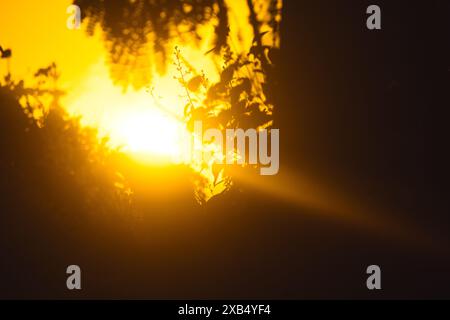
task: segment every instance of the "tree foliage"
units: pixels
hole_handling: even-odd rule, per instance
[[[73,2],[81,8],[82,20],[87,20],[87,33],[92,35],[97,25],[103,30],[107,48],[110,54],[111,72],[112,79],[126,86],[131,83],[135,88],[140,88],[151,81],[151,56],[159,58],[153,60],[160,72],[164,71],[167,54],[167,49],[166,45],[169,39],[176,37],[180,42],[188,34],[199,40],[198,28],[206,22],[215,21],[216,47],[220,48],[225,44],[228,32],[228,16],[224,0],[180,0],[176,1],[158,0],[77,0]]]
[[[175,65],[179,75],[177,79],[185,90],[186,104],[184,108],[184,118],[188,130],[192,132],[196,121],[201,121],[203,130],[212,128],[221,130],[224,136],[227,129],[253,129],[271,128],[273,121],[274,100],[276,84],[274,80],[274,58],[278,49],[261,45],[256,36],[254,44],[246,55],[233,53],[227,44],[220,53],[224,58],[224,64],[220,74],[220,79],[216,82],[210,82],[204,73],[193,69],[190,65],[186,64],[179,49],[175,48],[174,57]],[[201,165],[202,170],[209,170],[214,179],[209,187],[211,194],[218,194],[213,190],[228,190],[231,185],[231,177],[229,167],[219,163],[205,163]],[[215,141],[208,142],[203,140],[203,144],[211,144]],[[265,34],[258,35],[259,39]]]

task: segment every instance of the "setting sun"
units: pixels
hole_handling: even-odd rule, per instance
[[[111,147],[119,147],[134,157],[149,163],[166,161],[179,157],[182,150],[181,139],[187,133],[181,117],[180,106],[183,102],[176,93],[180,90],[175,81],[168,81],[167,76],[159,79],[160,87],[168,94],[168,98],[158,102],[146,88],[135,92],[131,90],[124,92],[120,87],[113,84],[108,77],[108,72],[104,62],[100,62],[92,66],[86,73],[83,79],[78,85],[77,90],[73,90],[66,98],[69,112],[81,115],[84,123],[98,128],[100,137],[108,136]],[[86,107],[90,105],[96,105],[92,108]]]
[[[128,113],[118,120],[111,135],[112,140],[124,146],[124,150],[135,154],[148,156],[152,155],[166,157],[175,157],[179,155],[182,149],[180,136],[183,132],[183,126],[175,120],[154,109],[150,109],[147,111],[142,111],[134,113]]]

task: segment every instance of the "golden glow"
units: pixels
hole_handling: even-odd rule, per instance
[[[170,156],[174,157],[179,156],[181,149],[180,140],[178,132],[182,133],[183,129],[182,125],[162,114],[153,110],[133,113],[127,113],[119,119],[117,125],[113,127],[112,137],[125,146],[124,150],[139,154],[151,154],[165,156]]]
[[[30,83],[36,70],[55,62],[61,74],[58,86],[68,93],[61,101],[69,114],[81,116],[84,123],[98,128],[100,136],[109,136],[111,146],[120,147],[140,160],[147,162],[169,161],[174,157],[182,156],[185,151],[184,138],[189,137],[183,122],[183,111],[186,101],[182,96],[183,90],[172,76],[176,75],[174,67],[169,64],[166,76],[153,76],[157,102],[147,90],[123,92],[122,88],[113,84],[110,78],[106,60],[107,54],[103,44],[101,30],[96,30],[95,37],[88,37],[83,30],[69,30],[66,26],[67,15],[66,10],[73,0],[20,0],[18,1],[2,1],[0,13],[0,46],[12,49],[12,57],[8,62],[0,59],[0,77],[5,76],[8,67],[14,80],[22,79]],[[235,177],[246,183],[287,201],[302,206],[308,206],[369,227],[373,229],[379,227],[381,221],[360,213],[368,211],[354,206],[350,200],[342,201],[342,196],[329,193],[311,183],[312,179],[302,176],[297,178],[286,168],[280,176],[271,178],[256,176],[248,177],[244,174],[233,173]],[[248,22],[249,11],[245,0],[225,0],[229,8],[230,28],[230,44],[233,51],[238,52],[246,51],[250,47],[253,37],[253,31]],[[205,72],[211,81],[217,81],[219,64],[211,55],[204,55],[212,46],[207,40],[211,33],[211,28],[205,28],[206,41],[198,48],[191,46],[182,46],[174,41],[169,46],[178,45],[184,57],[197,70]],[[220,183],[204,190],[207,198],[223,190],[224,185]],[[190,164],[197,172],[202,170],[202,163],[194,161]],[[214,179],[209,171],[203,174],[210,180]],[[279,37],[272,43],[263,43],[278,46]],[[206,147],[214,153],[214,143]],[[125,188],[124,184],[117,182],[116,187]],[[261,30],[266,31],[268,27],[266,23]],[[224,178],[220,172],[217,181]],[[270,37],[263,40],[270,41]]]
[[[98,127],[100,136],[109,136],[112,147],[120,147],[124,151],[138,156],[140,160],[153,161],[159,161],[173,157],[179,156],[182,149],[180,138],[185,133],[184,124],[180,121],[181,115],[177,110],[176,100],[169,107],[162,107],[161,103],[157,103],[148,90],[133,91],[123,92],[122,88],[113,85],[109,79],[107,67],[103,61],[100,61],[89,69],[85,78],[79,84],[76,90],[71,91],[65,100],[69,113],[82,115],[82,120],[85,124]]]
[[[108,63],[108,53],[105,48],[102,31],[98,26],[93,37],[86,36],[84,24],[80,30],[69,30],[66,25],[69,16],[66,11],[72,0],[55,1],[51,0],[36,1],[32,0],[2,2],[0,30],[7,31],[0,34],[0,44],[6,48],[11,48],[13,52],[9,67],[13,80],[22,79],[31,86],[34,82],[33,75],[36,70],[55,62],[61,75],[57,84],[59,89],[64,90],[67,94],[61,98],[61,103],[69,115],[80,117],[82,124],[98,128],[99,138],[108,137],[110,147],[119,148],[136,159],[151,164],[160,163],[185,162],[187,158],[191,167],[213,183],[205,192],[208,198],[224,189],[224,184],[216,184],[217,180],[225,180],[221,172],[214,177],[211,169],[212,163],[207,164],[185,154],[192,151],[186,144],[191,142],[192,134],[185,130],[184,109],[187,103],[185,90],[175,78],[179,76],[171,54],[167,57],[166,74],[160,75],[156,72],[162,65],[154,65],[147,71],[153,75],[151,87],[136,91],[132,89],[125,90],[111,81]],[[185,63],[195,72],[205,74],[209,81],[213,83],[219,80],[219,72],[223,66],[223,60],[212,53],[204,54],[213,48],[214,27],[215,21],[199,27],[202,42],[190,41],[183,36],[185,44],[175,37],[167,45],[169,53],[177,45]],[[232,51],[236,53],[248,52],[253,40],[253,30],[248,21],[249,10],[246,0],[226,0],[230,24],[229,43]],[[0,61],[0,76],[6,75],[6,66],[4,61]],[[200,148],[215,148],[211,145]],[[204,170],[205,165],[209,166],[209,170]],[[209,151],[218,156],[213,149]]]
[[[101,30],[97,30],[94,37],[88,37],[83,30],[69,30],[66,26],[67,15],[66,7],[71,4],[71,0],[57,1],[50,0],[38,1],[27,0],[2,3],[2,12],[14,12],[14,14],[1,15],[0,30],[8,30],[0,39],[2,46],[13,48],[13,57],[11,61],[11,71],[13,78],[31,82],[33,73],[38,69],[54,61],[62,74],[58,85],[68,93],[61,101],[70,114],[80,116],[83,123],[98,128],[100,136],[108,135],[112,146],[116,147],[121,146],[124,151],[134,154],[146,155],[145,160],[152,161],[152,154],[156,161],[178,155],[183,149],[179,141],[179,136],[184,134],[182,119],[186,100],[182,97],[183,89],[173,77],[177,75],[170,59],[166,76],[153,75],[153,85],[158,101],[145,89],[136,92],[131,90],[124,92],[120,86],[114,85],[110,79],[106,60],[107,54],[101,39],[102,35]],[[183,56],[198,71],[203,71],[211,81],[217,81],[220,64],[212,54],[204,55],[211,47],[210,39],[213,33],[213,25],[207,25],[200,30],[205,40],[198,48],[194,46],[181,46],[175,40],[168,47],[179,46]],[[252,31],[247,22],[248,9],[245,0],[229,1],[226,2],[230,9],[231,44],[233,50],[241,51],[251,46]],[[1,65],[0,73],[4,74],[5,68]]]

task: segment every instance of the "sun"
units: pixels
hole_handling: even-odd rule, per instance
[[[153,160],[157,161],[163,159],[175,159],[181,156],[183,139],[183,136],[186,132],[183,125],[178,121],[154,108],[150,108],[137,112],[128,112],[113,125],[113,129],[110,135],[114,143],[123,146],[123,150],[141,159]]]
[[[158,101],[144,88],[138,91],[129,90],[124,92],[122,88],[111,82],[104,60],[93,65],[83,80],[79,83],[76,90],[72,90],[66,101],[69,113],[81,116],[82,123],[95,127],[99,130],[99,137],[108,137],[111,147],[120,149],[133,157],[150,163],[171,162],[181,157],[185,149],[186,138],[189,134],[183,119],[183,106],[185,102],[179,95],[180,88],[172,81],[165,79],[159,79],[159,87],[166,98]]]

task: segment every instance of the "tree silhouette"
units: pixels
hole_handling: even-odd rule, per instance
[[[212,51],[218,55],[227,44],[229,32],[229,9],[224,0],[111,0],[107,1],[99,0],[74,0],[74,4],[80,6],[82,21],[86,21],[86,27],[88,35],[93,35],[97,25],[104,31],[104,39],[109,55],[111,79],[125,87],[132,85],[136,90],[149,84],[151,80],[153,64],[160,74],[164,73],[168,54],[173,50],[167,46],[168,41],[175,38],[178,44],[189,42],[191,44],[199,43],[202,39],[198,31],[200,26],[210,23],[214,25],[215,42]],[[249,11],[248,21],[254,33],[255,48],[264,46],[277,47],[279,43],[279,26],[281,18],[281,0],[246,0],[246,4]],[[264,43],[261,38],[267,30],[271,30],[271,41]],[[270,36],[265,36],[266,41]]]
[[[167,55],[166,42],[176,36],[181,42],[188,34],[199,40],[198,27],[209,21],[216,20],[215,32],[216,36],[216,47],[220,49],[226,42],[228,31],[228,18],[226,6],[224,0],[181,0],[177,1],[157,0],[153,1],[143,0],[113,0],[109,1],[93,0],[77,0],[73,2],[81,8],[82,21],[87,20],[87,33],[92,35],[96,26],[100,26],[104,32],[106,46],[110,53],[111,75],[113,80],[126,86],[130,84],[139,89],[151,81],[151,58],[152,54],[157,57],[156,69],[163,73]]]

